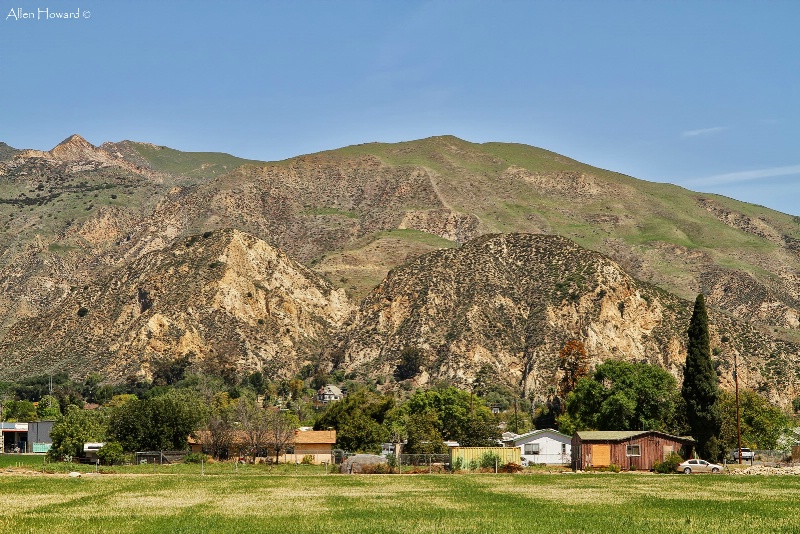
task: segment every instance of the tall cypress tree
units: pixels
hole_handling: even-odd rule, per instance
[[[708,326],[708,318],[703,294],[699,294],[696,299],[688,331],[688,349],[683,378],[682,395],[686,403],[687,417],[693,436],[697,441],[697,448],[700,455],[709,459],[716,460],[722,453],[718,439],[721,427],[721,418],[716,404],[719,396],[718,378],[712,364]]]

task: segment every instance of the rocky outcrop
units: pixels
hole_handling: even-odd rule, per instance
[[[542,401],[557,384],[557,354],[568,339],[581,339],[594,363],[612,358],[648,362],[664,367],[680,379],[685,358],[685,331],[693,305],[631,277],[612,260],[558,236],[522,234],[484,235],[458,249],[430,253],[390,272],[385,281],[370,293],[330,354],[332,365],[373,377],[381,376],[390,381],[405,348],[418,348],[424,353],[425,364],[415,380],[417,384],[442,381],[469,388],[479,372],[487,368],[511,386]],[[720,314],[714,314],[714,342],[722,381],[729,383],[734,353],[740,358],[740,375],[751,387],[763,389],[775,379],[762,363],[775,348],[769,338]],[[794,354],[793,369],[797,369],[798,346],[785,345],[781,348]],[[799,382],[793,378],[784,385],[796,391]],[[772,390],[775,398],[786,391]]]
[[[239,372],[258,369],[268,371],[271,376],[292,376],[305,361],[318,353],[328,336],[340,327],[353,308],[346,295],[262,240],[235,230],[226,230],[183,239],[166,250],[149,253],[93,284],[72,289],[54,312],[17,322],[0,346],[4,359],[4,376],[11,377],[59,370],[80,376],[97,370],[110,380],[120,380],[130,375],[148,376],[154,361],[188,356],[199,369]]]
[[[96,169],[100,166],[114,166],[121,167],[141,173],[141,169],[127,161],[91,144],[79,135],[73,134],[49,151],[25,150],[15,154],[15,159],[24,160],[30,158],[40,158],[63,163],[70,163],[70,172],[76,172]]]

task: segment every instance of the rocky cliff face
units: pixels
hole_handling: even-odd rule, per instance
[[[78,375],[95,370],[111,380],[120,380],[132,375],[149,376],[153,362],[188,356],[197,368],[219,371],[228,366],[240,371],[262,369],[272,376],[292,376],[307,359],[318,354],[329,335],[340,327],[353,308],[343,290],[335,288],[276,249],[253,236],[234,230],[225,230],[180,240],[166,250],[149,253],[94,283],[72,288],[53,312],[17,322],[0,345],[6,376],[65,371]]]
[[[405,348],[421,348],[426,359],[416,384],[442,381],[469,388],[482,368],[488,368],[512,386],[543,401],[557,384],[557,353],[570,338],[583,341],[594,364],[609,358],[648,362],[665,367],[680,379],[685,355],[685,331],[693,305],[651,285],[636,281],[612,260],[558,236],[524,234],[485,235],[456,250],[432,252],[390,272],[385,281],[370,293],[330,354],[334,365],[369,376],[391,377]],[[797,389],[798,346],[774,343],[770,338],[722,314],[713,313],[713,339],[715,358],[724,382],[729,385],[734,354],[740,359],[742,383],[764,391],[771,390],[775,399]],[[784,390],[774,389],[775,377],[768,364],[776,359],[770,356],[777,348],[793,354],[788,380],[783,381]]]

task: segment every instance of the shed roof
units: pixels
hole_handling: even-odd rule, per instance
[[[513,439],[514,442],[534,436],[547,433],[553,434],[569,439],[572,437],[553,429],[547,428],[549,429],[539,429],[531,431],[515,437]]]
[[[647,430],[649,431],[579,431],[575,433],[581,441],[622,441],[633,438],[651,434],[669,438],[678,441],[691,442],[695,441],[691,436],[676,436],[658,431]]]
[[[322,431],[296,431],[294,443],[297,444],[334,444],[336,441],[336,430],[324,430]]]

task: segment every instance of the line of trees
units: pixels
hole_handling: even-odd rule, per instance
[[[333,428],[337,430],[337,445],[343,449],[355,452],[379,452],[382,443],[391,442],[396,443],[405,442],[404,452],[414,454],[447,453],[446,441],[456,441],[462,446],[496,446],[500,435],[499,420],[491,412],[482,399],[455,387],[442,387],[416,391],[406,402],[399,404],[393,396],[380,394],[363,387],[351,393],[341,401],[330,404],[317,420],[315,428],[319,430]]]
[[[142,399],[130,394],[117,396],[100,409],[86,410],[74,405],[68,407],[66,414],[56,421],[51,432],[52,446],[48,454],[53,460],[82,456],[83,444],[89,442],[105,442],[101,450],[117,459],[117,453],[160,450],[186,450],[189,436],[194,436],[210,454],[217,458],[226,458],[230,449],[238,449],[241,455],[254,457],[271,452],[277,455],[285,451],[292,441],[299,422],[294,414],[276,407],[263,408],[252,395],[231,399],[227,392],[214,393],[210,399],[203,398],[197,391],[185,389],[171,389],[162,395]]]

